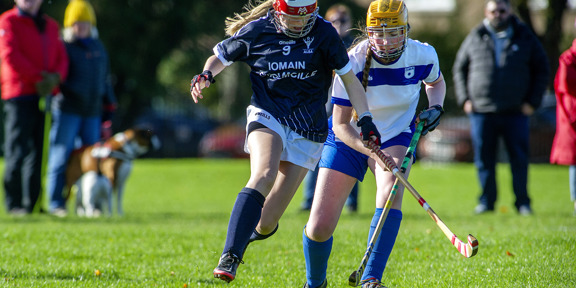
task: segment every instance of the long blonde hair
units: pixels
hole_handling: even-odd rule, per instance
[[[252,0],[249,0],[248,4],[243,7],[244,12],[240,13],[234,13],[234,17],[227,17],[225,21],[226,29],[225,27],[225,32],[227,36],[232,36],[234,34],[248,23],[266,15],[270,9],[273,9],[274,0],[254,0],[254,4]]]

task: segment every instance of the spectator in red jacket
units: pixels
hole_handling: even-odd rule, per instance
[[[576,38],[569,49],[562,53],[559,59],[559,64],[554,83],[557,103],[556,124],[556,132],[553,143],[550,160],[551,164],[565,165],[569,165],[569,182],[571,199],[574,203],[574,214],[576,217],[576,120],[576,85]]]
[[[0,15],[0,65],[1,97],[4,103],[4,133],[5,138],[4,149],[5,168],[3,181],[7,211],[15,216],[32,212],[41,192],[41,165],[45,115],[40,105],[40,98],[59,92],[58,85],[67,76],[68,66],[68,59],[64,45],[59,36],[59,27],[56,21],[39,11],[44,0],[15,0],[15,7]]]

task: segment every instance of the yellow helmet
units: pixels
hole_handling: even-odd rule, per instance
[[[367,14],[367,30],[373,52],[379,57],[388,60],[394,59],[400,56],[405,49],[408,36],[409,25],[408,24],[408,12],[405,4],[403,0],[375,0],[370,5]]]

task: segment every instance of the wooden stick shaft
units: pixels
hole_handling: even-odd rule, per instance
[[[358,286],[370,256],[375,245],[376,241],[380,234],[386,219],[396,195],[396,192],[398,188],[398,179],[396,179],[394,183],[393,187],[386,202],[382,213],[380,217],[375,230],[370,239],[369,246],[366,251],[361,261],[361,263],[357,271],[357,278],[354,286]]]

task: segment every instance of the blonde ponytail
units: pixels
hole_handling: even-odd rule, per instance
[[[252,4],[252,0],[249,0],[249,3],[242,8],[247,11],[240,13],[235,13],[233,17],[227,17],[225,23],[226,27],[225,32],[227,36],[232,36],[239,30],[243,27],[250,22],[262,17],[267,14],[270,9],[273,9],[273,4],[274,0],[253,0],[256,2]]]
[[[372,51],[370,43],[367,48],[365,64],[363,71],[362,85],[365,91],[367,90],[367,87],[369,79],[369,72],[371,64],[372,58]],[[358,115],[355,109],[354,108],[352,116],[355,121],[358,121]]]

